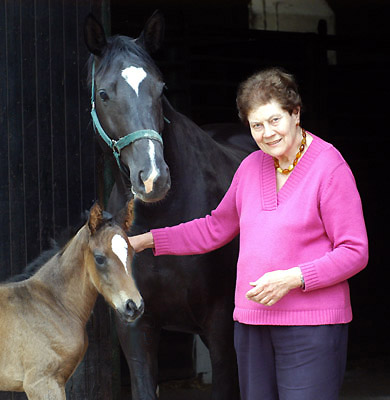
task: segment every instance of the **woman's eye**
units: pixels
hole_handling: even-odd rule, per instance
[[[272,123],[275,124],[279,122],[280,118],[278,116],[277,118],[273,118]]]
[[[98,267],[102,267],[104,266],[106,261],[106,257],[100,254],[95,254],[94,256],[95,262]]]
[[[109,98],[108,94],[103,90],[100,90],[99,93],[99,95],[102,101],[104,102],[108,100]]]

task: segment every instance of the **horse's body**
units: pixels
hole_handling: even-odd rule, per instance
[[[246,153],[232,147],[219,144],[197,125],[173,109],[162,93],[164,85],[159,71],[147,53],[158,48],[163,34],[163,21],[158,11],[148,21],[140,37],[135,40],[122,36],[106,39],[102,26],[91,16],[87,18],[85,30],[86,43],[92,54],[90,64],[96,65],[96,75],[90,76],[97,93],[92,95],[102,129],[98,128],[101,135],[117,140],[135,131],[139,133],[145,130],[161,133],[164,145],[158,140],[147,138],[137,140],[120,152],[120,162],[115,169],[115,185],[111,194],[108,207],[111,212],[119,209],[128,198],[135,196],[135,219],[130,234],[137,234],[158,227],[173,225],[205,215],[215,208],[225,193],[240,162]],[[136,254],[133,261],[134,276],[147,308],[135,327],[118,323],[118,335],[130,369],[133,399],[156,399],[157,375],[157,352],[160,332],[162,328],[198,333],[210,351],[213,377],[213,400],[239,399],[235,353],[233,345],[233,323],[232,319],[236,264],[238,248],[236,240],[221,249],[205,255],[176,257],[168,256],[154,257],[151,250]],[[109,149],[105,142],[102,149]]]
[[[143,302],[131,275],[130,265],[131,261],[127,249],[127,238],[123,229],[116,222],[104,220],[101,209],[97,204],[92,207],[88,222],[78,232],[65,248],[54,256],[29,279],[19,282],[0,285],[0,390],[25,392],[30,400],[58,400],[65,399],[65,385],[83,358],[88,345],[86,325],[99,292],[126,322],[134,321],[143,312]]]

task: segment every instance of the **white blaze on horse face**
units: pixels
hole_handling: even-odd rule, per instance
[[[149,149],[148,153],[151,161],[151,172],[148,178],[144,181],[143,181],[145,188],[145,193],[149,193],[153,190],[153,186],[155,178],[159,175],[159,170],[156,163],[155,154],[155,146],[152,140],[149,140]]]
[[[127,267],[128,245],[126,241],[121,235],[117,234],[113,236],[111,246],[112,246],[112,250],[117,256],[122,263],[126,272],[127,275],[129,275]]]
[[[140,83],[144,80],[147,75],[143,68],[133,67],[135,66],[131,66],[129,67],[124,69],[121,74],[122,76],[132,89],[134,90],[138,98],[139,87]]]

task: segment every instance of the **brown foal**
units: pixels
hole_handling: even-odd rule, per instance
[[[122,227],[111,218],[107,219],[97,202],[91,209],[88,221],[65,247],[45,264],[35,275],[25,281],[0,285],[0,390],[25,392],[29,400],[66,400],[65,385],[83,358],[88,345],[86,325],[99,292],[111,306],[125,321],[131,322],[141,315],[144,307],[142,298],[132,277],[131,268],[132,251],[125,232],[132,222],[132,203],[129,203],[122,216],[123,221]]]

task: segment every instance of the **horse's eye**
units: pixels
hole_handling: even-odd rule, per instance
[[[94,256],[95,262],[98,267],[104,267],[106,262],[106,257],[103,255],[99,254],[95,254]]]
[[[99,95],[102,101],[104,102],[108,100],[109,98],[108,94],[103,90],[100,90],[99,93]]]

